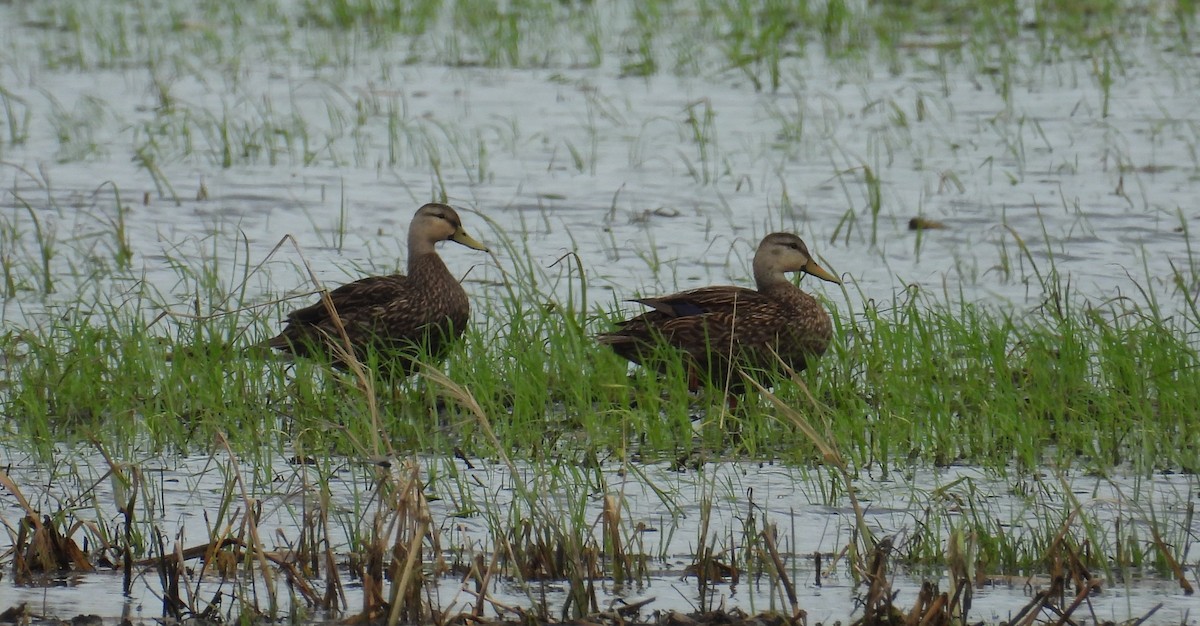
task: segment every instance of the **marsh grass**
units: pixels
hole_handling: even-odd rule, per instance
[[[941,465],[967,460],[1002,466],[1010,460],[1027,469],[1048,461],[1069,465],[1081,463],[1097,469],[1130,464],[1147,471],[1173,465],[1192,468],[1197,460],[1194,451],[1158,448],[1174,437],[1191,440],[1187,406],[1195,401],[1196,351],[1183,330],[1124,300],[1099,306],[1057,309],[1054,304],[1020,314],[970,304],[921,306],[922,294],[910,293],[863,310],[864,326],[850,330],[853,346],[839,345],[852,369],[843,372],[838,364],[826,369],[818,389],[841,417],[853,415],[855,405],[870,427],[868,434],[856,423],[835,422],[842,436],[856,441],[875,458],[922,457]],[[991,449],[1005,458],[986,461]],[[910,390],[898,396],[891,392],[903,388]]]
[[[828,562],[867,582],[875,601],[888,597],[884,571],[867,558],[884,545],[904,567],[948,569],[954,586],[946,600],[966,608],[973,584],[986,576],[1046,570],[1063,581],[1096,571],[1110,586],[1147,570],[1185,580],[1193,512],[1179,517],[1141,504],[1145,486],[1106,500],[1112,475],[1200,470],[1197,268],[1194,261],[1173,263],[1173,276],[1136,281],[1138,292],[1088,301],[1054,265],[1053,247],[1035,251],[1013,231],[1001,242],[999,278],[1028,284],[1034,305],[993,306],[911,287],[879,298],[855,290],[823,293],[838,339],[816,369],[796,379],[782,376],[729,411],[721,387],[692,393],[679,355],[662,350],[662,372],[631,367],[592,339],[634,307],[597,298],[588,270],[599,262],[571,253],[543,263],[528,228],[512,234],[490,223],[500,260],[466,275],[476,315],[463,343],[445,361],[408,380],[379,380],[375,361],[338,373],[320,359],[285,363],[249,346],[272,333],[291,301],[265,301],[254,286],[262,265],[244,236],[228,250],[219,236],[198,254],[172,243],[163,256],[178,278],[167,294],[134,278],[130,207],[112,183],[115,204],[83,217],[86,233],[66,232],[48,180],[24,171],[51,197],[48,208],[21,196],[0,223],[0,266],[7,298],[37,295],[46,312],[11,324],[0,337],[1,442],[53,470],[46,483],[73,493],[65,502],[2,479],[32,521],[7,527],[38,534],[42,520],[104,546],[102,558],[158,567],[166,614],[219,616],[221,595],[206,585],[215,572],[234,574],[225,619],[278,616],[282,606],[348,610],[344,577],[365,588],[362,614],[417,621],[433,615],[426,591],[450,561],[472,581],[474,614],[510,611],[487,591],[496,580],[516,580],[539,617],[580,617],[597,611],[596,580],[641,583],[668,554],[642,531],[606,468],[616,467],[636,485],[650,483],[645,462],[699,474],[731,458],[806,467],[812,503],[857,508],[852,532]],[[933,46],[944,93],[951,66],[969,62],[1008,102],[1022,75],[1046,61],[1086,54],[1105,115],[1125,69],[1120,38],[1155,34],[1156,21],[1119,10],[1118,3],[1065,1],[1039,5],[1030,20],[1010,4],[928,3],[642,2],[611,10],[594,3],[341,0],[232,7],[210,2],[188,17],[151,4],[23,3],[17,10],[37,24],[44,67],[86,71],[144,65],[152,74],[151,110],[131,123],[132,155],[163,197],[180,204],[168,166],[197,162],[214,167],[344,165],[425,168],[442,197],[454,180],[487,183],[497,157],[525,139],[507,119],[471,131],[412,111],[403,94],[371,89],[306,101],[298,89],[245,98],[243,67],[294,55],[308,71],[345,67],[401,49],[400,62],[530,68],[612,65],[628,76],[711,71],[713,64],[763,90],[794,89],[794,104],[770,105],[780,129],[776,149],[793,154],[822,127],[791,61],[820,49],[850,67],[866,54],[882,54],[897,74],[913,59],[895,51],[906,45]],[[716,473],[702,491],[691,568],[705,607],[718,605],[726,579],[768,582],[773,602],[797,615],[796,575],[784,562],[798,529]],[[864,157],[836,149],[836,179],[851,207],[832,237],[878,245],[889,161],[913,142],[909,128],[937,109],[919,96],[914,107],[884,99],[854,113],[825,102],[836,118],[859,114],[876,122]],[[101,156],[107,143],[94,124],[113,116],[107,103],[90,97],[41,109],[0,84],[0,154],[28,141],[33,124],[50,125],[61,161]],[[147,460],[204,454],[221,477],[219,505],[208,512],[199,552],[177,551],[163,534],[162,485],[148,478]],[[688,145],[679,154],[695,186],[736,179],[711,100],[687,102],[672,128]],[[619,103],[588,90],[587,136],[558,140],[576,173],[596,175],[605,131],[631,125]],[[1028,154],[1052,147],[1037,118],[1018,116],[1013,125],[990,123],[1016,169],[1000,169],[1015,184],[1025,175]],[[963,464],[1010,478],[1016,510],[1001,508],[970,477],[930,488],[908,481],[915,474]],[[264,494],[300,494],[280,534],[297,553],[297,562],[275,561],[259,526]],[[426,494],[454,500],[454,514],[484,520],[487,544],[459,543],[440,534]],[[858,501],[898,487],[915,503],[892,528],[864,523]],[[191,67],[218,65],[234,95],[205,105],[175,96],[174,81],[212,79]],[[509,474],[503,488],[481,494],[451,458],[500,460]],[[115,495],[111,503],[95,494],[96,477],[71,461],[80,449],[98,451]],[[662,535],[676,533],[688,502],[650,484],[662,507]],[[651,240],[637,254],[657,281],[672,268]],[[332,502],[346,464],[362,469],[345,502]],[[317,294],[322,289],[298,250],[290,269]],[[714,525],[714,509],[745,498],[738,521]],[[1077,497],[1065,476],[1094,475],[1094,498]],[[565,580],[566,606],[551,607],[537,590]],[[347,235],[345,198],[327,244],[341,250]],[[1175,27],[1187,38],[1195,7],[1179,2]],[[302,469],[279,471],[282,450]],[[1012,43],[1032,37],[1041,45],[1031,52]],[[290,602],[269,581],[287,579]],[[1180,232],[1190,242],[1187,216],[1179,210]],[[719,41],[711,49],[669,42]],[[109,278],[135,286],[114,293]],[[963,191],[954,171],[940,176]]]
[[[234,550],[224,559],[239,575],[226,592],[240,603],[222,610],[230,616],[276,616],[280,601],[249,581],[286,577],[308,605],[347,606],[340,597],[340,572],[350,571],[365,584],[363,615],[378,615],[386,596],[395,616],[420,617],[429,611],[420,590],[444,570],[439,554],[472,554],[476,547],[447,547],[429,517],[423,484],[460,503],[450,510],[486,519],[493,547],[490,558],[471,558],[479,609],[508,610],[487,598],[488,581],[514,576],[529,593],[528,603],[543,617],[565,618],[596,612],[594,581],[603,577],[645,576],[638,563],[653,556],[630,538],[635,521],[623,516],[619,492],[596,461],[604,442],[560,439],[542,448],[531,424],[516,424],[502,405],[490,414],[473,390],[446,373],[429,368],[423,375],[427,393],[444,399],[460,427],[473,422],[477,434],[418,439],[424,445],[471,440],[507,468],[513,500],[502,496],[510,490],[473,490],[453,464],[433,460],[418,474],[417,465],[382,461],[396,457],[395,439],[376,429],[391,419],[360,374],[328,383],[339,409],[357,411],[356,422],[371,424],[364,431],[295,415],[276,419],[293,426],[237,425],[231,418],[237,409],[209,415],[214,467],[224,476],[220,508],[213,510],[205,545]],[[946,564],[963,583],[957,593],[969,593],[971,576],[1023,573],[1051,558],[1078,577],[1083,568],[1101,571],[1109,586],[1149,565],[1171,573],[1182,559],[1189,520],[1158,520],[1151,511],[1124,504],[1138,502],[1135,492],[1116,500],[1116,511],[1102,499],[1061,501],[1072,488],[1061,478],[1017,471],[1013,489],[1025,510],[1001,510],[967,478],[931,490],[901,483],[911,493],[917,524],[903,516],[911,535],[886,539],[899,565],[920,568]],[[786,523],[758,513],[763,507],[715,474],[703,488],[702,520],[715,502],[743,502],[745,514],[736,525],[699,524],[695,565],[688,567],[707,606],[716,606],[724,584],[741,576],[771,585],[780,606],[796,612],[798,603],[778,553]],[[301,464],[294,487],[317,496],[292,514],[298,522],[284,534],[303,546],[303,533],[327,534],[330,520],[336,518],[354,547],[348,563],[328,545],[307,553],[324,568],[306,574],[288,561],[279,561],[255,533],[262,504],[252,493],[279,491],[271,457],[281,444],[311,460],[313,480]],[[872,489],[896,489],[893,480],[876,487],[861,477],[853,446],[834,431],[839,407],[808,393],[801,379],[790,390],[800,393],[789,401],[760,389],[777,414],[830,470],[829,500],[871,498]],[[135,464],[108,461],[114,480],[126,486],[115,490],[115,502],[71,508],[58,524],[66,524],[93,508],[122,510],[140,535],[152,536],[162,517],[155,503],[163,500]],[[329,483],[339,473],[338,440],[350,459],[377,459],[348,510],[329,511]],[[174,569],[177,604],[201,615],[219,603],[201,582],[216,573],[222,559],[212,556],[202,572]],[[849,572],[864,571],[863,560],[873,550],[878,521],[867,524],[859,511],[856,532],[846,546]],[[570,599],[563,607],[551,607],[533,591],[546,580],[566,581]],[[60,466],[58,483],[71,483],[87,503],[87,471]],[[136,458],[148,453],[124,446],[106,446],[105,458]],[[141,558],[148,549],[145,540],[126,539],[127,553]],[[329,372],[297,370],[294,378],[328,379]],[[155,440],[131,428],[119,434],[140,438],[144,450]],[[660,494],[667,512],[678,509],[677,495]],[[615,459],[641,484],[638,464]],[[183,449],[210,446],[197,437],[180,441]],[[588,516],[596,497],[605,502],[597,518]],[[319,570],[328,582],[324,595],[317,593]],[[635,445],[640,455],[653,451],[644,441]],[[432,459],[452,452],[429,447]],[[108,530],[105,545],[121,545]],[[102,438],[117,434],[90,426]],[[307,423],[308,434],[288,430]],[[250,438],[255,430],[265,431],[261,439]],[[1096,476],[1098,493],[1107,481]],[[1155,541],[1144,541],[1147,527]]]
[[[1188,290],[1196,283],[1194,267],[1181,267],[1159,287],[1097,303],[1083,299],[1059,273],[1049,252],[1036,254],[1014,233],[1008,271],[1031,279],[1043,295],[1042,303],[1018,308],[991,306],[910,289],[879,301],[848,291],[827,302],[838,339],[806,381],[828,413],[826,427],[853,467],[889,469],[913,463],[968,464],[1027,470],[1046,463],[1103,472],[1126,467],[1142,473],[1171,468],[1200,470],[1196,448],[1175,444],[1196,439],[1191,416],[1200,402],[1200,366],[1194,341],[1197,313]],[[183,248],[168,255],[181,280],[170,295],[149,289],[117,299],[69,303],[59,313],[2,338],[10,430],[24,445],[48,454],[55,442],[98,439],[154,449],[202,447],[218,432],[236,433],[234,448],[295,443],[349,453],[382,437],[398,446],[435,452],[459,449],[486,457],[492,446],[454,406],[443,404],[421,377],[402,381],[373,381],[331,372],[317,359],[286,363],[245,347],[269,334],[289,302],[253,302],[250,287],[263,267],[244,242],[238,253],[193,260]],[[475,300],[477,319],[444,366],[453,379],[472,391],[505,449],[535,458],[553,454],[680,459],[738,454],[808,463],[820,457],[807,438],[779,420],[770,405],[751,393],[735,412],[723,408],[721,388],[690,395],[683,363],[668,350],[661,355],[662,373],[629,366],[592,339],[626,313],[624,304],[597,302],[582,259],[572,253],[542,265],[527,239],[512,238],[493,225],[492,239],[507,259],[523,259],[491,279],[497,264],[466,283],[496,294]],[[53,292],[57,281],[55,258],[75,254],[30,208],[28,233],[10,227],[11,241],[35,241],[35,247],[8,247],[7,267],[37,267],[38,291]],[[91,221],[105,229],[82,245],[105,240],[113,271],[127,266],[130,255],[119,193],[114,216]],[[790,404],[803,399],[794,384],[779,379],[773,391]],[[1184,310],[1164,313],[1165,300],[1188,298]],[[164,310],[171,314],[151,321],[144,312]]]
[[[0,148],[6,144],[11,145],[23,144],[29,138],[29,130],[32,117],[32,111],[28,101],[0,85],[0,104],[4,110],[3,123],[4,133],[0,136],[5,140],[0,142]]]
[[[1172,20],[1169,27],[1156,20],[1152,9],[1130,9],[1120,2],[1077,0],[1044,4],[1029,13],[1007,4],[978,7],[960,2],[873,3],[712,0],[686,6],[658,0],[603,8],[584,3],[478,0],[286,2],[274,0],[249,7],[215,3],[184,12],[141,1],[114,6],[75,2],[23,5],[16,10],[26,24],[41,26],[41,62],[51,68],[91,69],[120,67],[135,64],[187,67],[185,57],[202,56],[212,63],[239,67],[249,54],[271,59],[296,53],[315,67],[350,64],[366,52],[391,51],[405,62],[518,68],[596,66],[607,57],[628,76],[648,76],[664,70],[705,72],[712,65],[743,75],[759,90],[778,90],[792,71],[788,60],[819,50],[833,59],[852,59],[879,55],[896,71],[904,70],[897,49],[914,42],[969,48],[969,54],[955,56],[991,70],[1002,91],[1011,91],[1014,46],[1033,43],[1034,61],[1059,60],[1077,52],[1100,52],[1112,37],[1187,37],[1189,19]],[[1111,56],[1105,56],[1095,75],[1102,93],[1108,94],[1106,84]],[[708,51],[667,41],[719,41]],[[1177,6],[1177,15],[1189,15],[1186,3]]]

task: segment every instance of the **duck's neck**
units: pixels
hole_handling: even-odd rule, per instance
[[[407,238],[407,245],[410,267],[414,259],[420,256],[431,254],[435,254],[435,245],[436,241],[432,241],[427,237],[418,236],[414,229],[410,227]]]
[[[442,280],[448,277],[453,278],[443,261],[434,250],[432,245],[428,245],[428,250],[423,253],[410,253],[408,260],[408,280],[419,282],[428,282]]]
[[[756,268],[754,274],[756,284],[758,291],[765,291],[782,286],[794,287],[794,285],[789,281],[784,273],[780,272],[773,272]]]

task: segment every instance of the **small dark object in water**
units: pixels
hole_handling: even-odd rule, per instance
[[[945,224],[941,222],[920,217],[912,217],[908,223],[908,229],[912,231],[929,230],[938,230],[948,228]]]
[[[597,340],[628,360],[640,364],[652,359],[657,346],[665,345],[684,353],[691,376],[707,380],[718,388],[727,386],[731,395],[745,392],[745,383],[730,366],[735,363],[748,373],[779,370],[780,360],[794,371],[803,371],[814,358],[824,353],[832,337],[832,324],[828,314],[817,300],[791,283],[784,274],[791,272],[803,272],[840,285],[840,280],[813,260],[805,244],[798,236],[788,233],[774,233],[764,237],[754,256],[753,267],[757,290],[733,286],[712,286],[664,296],[633,300],[655,309],[619,323],[616,330],[598,335]]]
[[[465,291],[437,254],[435,244],[441,241],[453,241],[476,250],[487,251],[486,247],[467,234],[456,211],[445,204],[430,203],[421,207],[412,219],[408,234],[408,274],[368,277],[339,287],[314,304],[291,312],[284,331],[264,343],[270,347],[296,356],[309,357],[325,354],[341,369],[348,368],[346,347],[342,335],[343,327],[355,359],[365,363],[373,350],[379,357],[382,370],[395,378],[412,374],[417,359],[425,357],[437,362],[464,332],[469,316],[469,302]]]

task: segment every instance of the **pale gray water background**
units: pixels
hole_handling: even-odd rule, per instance
[[[1179,226],[1195,227],[1194,181],[1197,169],[1199,62],[1164,43],[1133,41],[1122,51],[1126,70],[1112,90],[1107,118],[1091,58],[1015,66],[1009,101],[998,92],[997,78],[961,64],[939,73],[937,48],[914,46],[899,76],[861,61],[832,64],[816,49],[790,63],[779,93],[758,92],[733,73],[622,79],[616,67],[514,70],[401,64],[388,52],[360,53],[344,66],[313,68],[301,51],[335,48],[320,31],[302,31],[291,58],[271,46],[242,42],[248,61],[217,67],[99,69],[84,73],[47,69],[36,61],[59,37],[53,29],[21,28],[20,4],[0,6],[0,43],[14,52],[0,70],[0,83],[36,113],[27,142],[3,147],[6,215],[30,235],[25,202],[61,237],[104,258],[104,240],[87,243],[115,214],[111,182],[130,205],[129,239],[136,254],[130,276],[169,292],[178,279],[163,257],[229,255],[239,234],[249,239],[251,262],[263,258],[284,234],[294,234],[323,279],[336,282],[397,266],[410,213],[443,184],[453,203],[482,212],[507,238],[524,239],[543,268],[569,250],[579,253],[592,284],[614,288],[613,299],[716,282],[747,282],[749,257],[760,236],[777,229],[796,230],[823,261],[850,282],[850,297],[887,299],[908,284],[963,298],[1029,305],[1044,297],[1009,228],[1025,240],[1044,273],[1052,256],[1080,293],[1101,301],[1142,288],[1170,292],[1172,270],[1196,263]],[[310,287],[293,264],[252,284],[267,296]],[[132,158],[151,141],[162,173],[179,197],[178,205],[157,191],[151,175]],[[225,170],[217,128],[222,126],[256,147]],[[64,289],[88,264],[62,248],[55,265]],[[874,242],[864,165],[879,177],[881,202]],[[906,225],[917,214],[944,222],[949,229],[916,236]],[[708,144],[698,145],[686,120],[711,113]],[[451,248],[444,255],[457,272],[481,262],[477,255]],[[87,127],[64,146],[50,120]],[[492,245],[502,236],[470,215],[466,225]],[[6,317],[16,319],[38,306],[8,301]],[[472,272],[473,280],[498,280],[497,269],[486,265]],[[81,160],[62,161],[89,140],[98,146]],[[174,110],[162,113],[159,92],[170,92]],[[835,303],[844,296],[833,286],[817,284]],[[842,220],[848,212],[857,218],[849,234]],[[339,251],[333,249],[341,223],[346,231]],[[209,199],[194,200],[203,183]]]
[[[1199,292],[1195,281],[1174,292],[1171,273],[1198,263],[1180,227],[1197,228],[1196,179],[1200,166],[1200,60],[1182,43],[1133,38],[1122,46],[1123,71],[1113,86],[1106,116],[1094,59],[1068,54],[1052,63],[1018,59],[1006,99],[998,76],[962,62],[941,71],[938,48],[914,41],[898,74],[866,61],[831,62],[817,46],[788,62],[781,90],[761,93],[736,72],[716,70],[625,79],[611,56],[594,68],[563,62],[544,69],[501,69],[407,62],[403,42],[377,48],[312,29],[285,41],[215,28],[232,37],[225,62],[189,56],[173,36],[147,36],[163,63],[106,62],[100,47],[42,23],[44,3],[0,3],[0,87],[31,116],[30,136],[22,144],[0,142],[0,218],[23,234],[3,252],[29,275],[39,254],[30,211],[58,243],[52,263],[58,290],[47,298],[30,291],[3,301],[5,331],[38,323],[47,311],[91,297],[120,302],[142,288],[158,294],[146,317],[163,307],[189,310],[195,292],[176,267],[199,268],[220,259],[230,289],[242,279],[235,263],[258,263],[286,233],[294,235],[321,279],[335,283],[402,265],[404,230],[413,210],[443,187],[453,203],[479,212],[464,216],[471,233],[497,248],[500,267],[512,266],[501,239],[525,240],[540,268],[577,251],[592,284],[613,290],[595,299],[605,306],[644,293],[722,282],[748,283],[748,260],[759,237],[778,228],[799,232],[826,266],[845,277],[849,290],[805,280],[835,306],[865,298],[888,300],[908,286],[1001,306],[1032,307],[1045,297],[1012,235],[1021,236],[1044,272],[1051,257],[1082,295],[1101,300],[1153,290],[1168,310],[1179,310]],[[630,598],[657,597],[656,609],[695,605],[694,582],[678,577],[696,543],[697,502],[707,483],[734,484],[715,512],[735,525],[743,486],[752,487],[774,522],[802,529],[794,553],[839,549],[848,541],[849,510],[821,505],[808,475],[786,468],[718,464],[699,474],[646,468],[654,483],[678,494],[681,514],[668,517],[640,484],[629,485],[629,519],[661,527],[646,543],[666,542],[662,576]],[[82,576],[66,587],[22,588],[0,581],[0,608],[22,601],[61,618],[88,611],[116,617],[125,611],[117,576]],[[198,512],[217,497],[224,476],[197,459],[178,459],[164,465],[166,518],[196,544],[205,536]],[[1169,581],[1109,585],[1097,602],[1098,618],[1127,619],[1162,601],[1156,623],[1194,623],[1193,606]],[[287,249],[249,283],[259,301],[311,289],[294,253]],[[819,588],[805,587],[800,600],[814,622],[847,617],[855,590],[843,571]],[[877,494],[870,517],[884,534],[913,527],[912,491],[866,483]],[[484,301],[502,272],[482,255],[447,245],[443,257],[457,274],[471,269],[469,292]],[[1180,522],[1198,487],[1190,476],[1158,476],[1136,493],[1162,496],[1160,513]],[[127,205],[133,268],[112,273],[113,187]],[[975,617],[1001,620],[1027,598],[1021,588],[992,587],[976,596]],[[1010,480],[977,475],[984,492],[1018,526],[1031,512],[1006,499]],[[224,168],[218,128],[257,146]],[[766,607],[767,600],[746,583],[728,592],[731,605]],[[864,165],[880,178],[880,210],[874,237]],[[484,549],[481,520],[440,517]],[[19,484],[38,485],[47,468],[27,467],[6,452]],[[973,470],[922,471],[913,478],[925,489]],[[134,158],[140,148],[150,155],[175,194],[157,188],[151,172]],[[86,72],[46,60],[76,46],[86,60]],[[917,237],[906,225],[919,214],[949,227]],[[145,586],[128,602],[155,617],[158,603]],[[706,144],[697,143],[687,119],[710,115]],[[1091,495],[1097,506],[1132,507],[1129,495]],[[501,487],[506,475],[487,467],[482,484]],[[89,468],[96,460],[73,452],[63,462]],[[919,586],[901,576],[901,605]],[[17,514],[5,496],[4,519],[11,525]],[[1096,479],[1072,478],[1089,495]],[[625,5],[614,5],[612,20],[627,19]],[[443,581],[443,597],[453,598],[455,583]],[[812,580],[801,559],[797,582]],[[102,3],[84,3],[85,10],[103,14]],[[162,109],[161,91],[170,93],[172,109]],[[263,495],[284,504],[285,490]]]

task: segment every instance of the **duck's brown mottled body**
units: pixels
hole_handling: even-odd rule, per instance
[[[371,352],[377,353],[382,369],[394,376],[407,376],[414,370],[418,358],[427,358],[435,362],[442,359],[451,345],[462,336],[468,322],[470,309],[466,292],[435,251],[437,241],[452,240],[479,251],[487,248],[467,235],[456,212],[444,204],[427,204],[417,211],[409,230],[408,274],[368,277],[342,286],[330,292],[328,303],[323,300],[289,313],[284,331],[266,342],[268,346],[298,356],[307,357],[325,355],[338,367],[345,368],[344,342],[338,326],[339,319],[357,360],[367,363]],[[335,319],[329,304],[338,313]]]
[[[832,338],[832,322],[819,302],[786,279],[785,272],[802,271],[832,282],[841,282],[812,260],[804,243],[793,234],[775,233],[764,238],[756,254],[754,264],[757,290],[731,286],[718,286],[696,289],[665,296],[634,300],[654,309],[618,324],[618,330],[598,336],[598,340],[632,362],[642,364],[651,359],[656,349],[666,346],[684,353],[690,373],[732,393],[744,393],[744,381],[730,366],[735,362],[748,374],[760,379],[754,372],[778,372],[780,360],[795,371],[802,371],[826,350]]]

